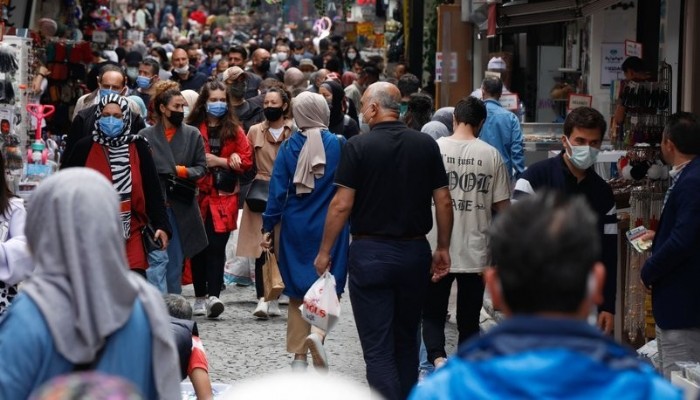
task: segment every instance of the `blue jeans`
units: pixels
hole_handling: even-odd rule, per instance
[[[429,270],[432,258],[429,243],[425,240],[383,240],[362,239],[353,241],[350,247],[348,264],[350,298],[366,365],[366,373],[368,384],[388,400],[402,400],[407,398],[418,377],[419,346],[418,341],[420,319],[429,280]]]
[[[428,361],[428,355],[424,341],[422,339],[422,334],[420,339],[419,362],[419,371],[426,371],[428,374],[433,372],[435,368],[433,364]]]
[[[166,273],[167,269],[167,265],[169,260],[167,250],[155,250],[148,253],[148,262],[149,266],[146,272],[148,280],[153,285],[162,293],[167,293]]]
[[[178,228],[174,213],[171,208],[167,208],[167,211],[172,231],[172,236],[167,249],[168,262],[166,269],[166,276],[167,292],[173,294],[181,294],[181,286],[182,272],[184,260],[184,256]]]

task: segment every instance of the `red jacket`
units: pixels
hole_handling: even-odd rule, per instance
[[[215,232],[222,233],[233,231],[237,228],[238,206],[238,193],[228,194],[223,194],[213,188],[213,178],[211,172],[207,171],[206,175],[198,181],[198,185],[200,192],[198,200],[202,217],[205,221],[210,211]],[[252,149],[241,127],[239,127],[234,138],[229,138],[222,143],[221,153],[219,156],[228,160],[233,153],[237,153],[241,159],[241,169],[234,171],[240,174],[250,169],[253,164],[253,154]],[[211,150],[209,144],[208,131],[206,123],[202,123],[199,128],[201,134],[204,140],[205,152],[210,154]]]

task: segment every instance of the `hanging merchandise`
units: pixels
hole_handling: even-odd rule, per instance
[[[9,73],[14,74],[19,68],[18,61],[14,50],[9,46],[5,44],[0,44],[0,72],[5,73]]]

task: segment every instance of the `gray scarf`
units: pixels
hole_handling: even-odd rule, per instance
[[[160,399],[175,399],[180,398],[178,356],[164,303],[159,292],[140,277],[129,271],[119,215],[118,197],[110,182],[98,172],[87,168],[71,168],[60,172],[42,182],[32,195],[27,218],[26,235],[36,266],[35,273],[27,282],[23,289],[37,305],[47,323],[58,353],[74,364],[92,363],[108,337],[124,326],[132,314],[135,301],[140,299],[150,323],[152,339],[153,376]]]

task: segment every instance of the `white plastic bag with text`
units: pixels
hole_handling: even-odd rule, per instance
[[[304,320],[328,333],[336,324],[340,315],[340,306],[338,297],[336,293],[336,282],[334,276],[329,272],[325,272],[311,287],[304,296],[303,303],[300,307],[301,314]]]

